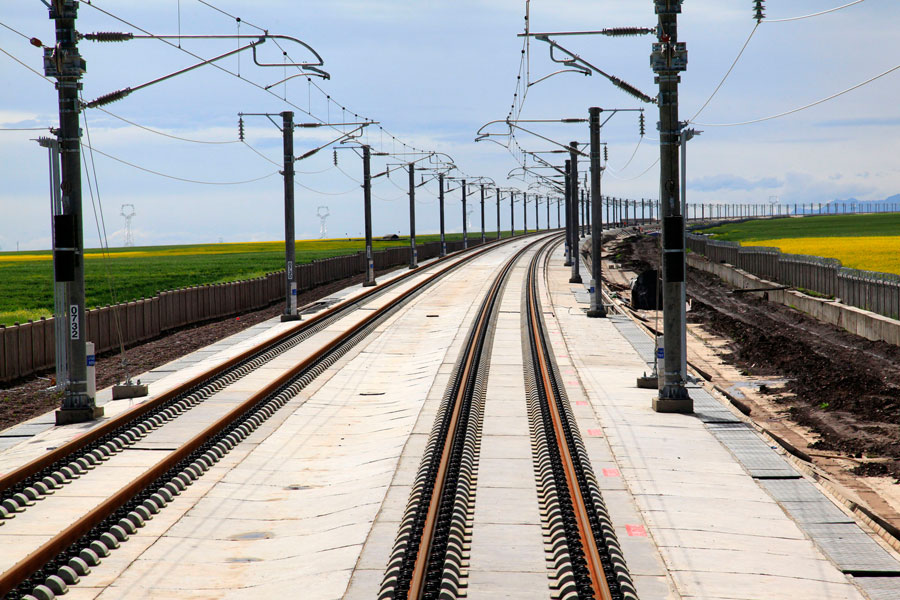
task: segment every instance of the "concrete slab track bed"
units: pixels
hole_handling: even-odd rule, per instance
[[[312,599],[394,597],[385,585],[397,544],[405,539],[404,519],[418,498],[415,490],[454,376],[487,294],[504,265],[510,265],[489,318],[472,433],[461,457],[468,477],[462,504],[450,598],[600,598],[569,582],[566,560],[578,562],[572,541],[559,541],[554,532],[555,505],[547,498],[564,495],[560,484],[543,476],[543,457],[527,367],[532,359],[523,347],[526,276],[535,257],[537,307],[547,351],[547,368],[558,377],[560,419],[569,423],[573,452],[606,516],[599,518],[621,570],[609,570],[620,598],[825,599],[900,598],[900,564],[895,553],[799,472],[715,395],[695,385],[691,390],[696,410],[693,416],[652,412],[649,392],[634,385],[647,366],[652,345],[628,318],[587,319],[584,286],[572,286],[559,245],[538,243],[523,237],[483,252],[384,314],[377,311],[448,263],[424,262],[410,277],[312,329],[296,341],[167,415],[123,447],[95,448],[99,455],[56,484],[32,477],[14,489],[25,497],[9,505],[3,478],[99,424],[52,427],[52,418],[39,418],[0,435],[0,502],[0,571],[7,575],[28,555],[216,421],[345,335],[355,342],[313,369],[301,384],[274,391],[279,405],[255,404],[248,424],[228,428],[223,452],[213,436],[177,474],[153,482],[159,501],[132,503],[90,533],[120,547],[107,553],[81,553],[44,571],[35,598],[64,594],[73,599],[178,598],[264,598],[288,595]],[[150,383],[150,402],[189,379],[297,326],[272,320],[140,377]],[[100,394],[111,417],[134,409],[141,401],[111,401],[106,390]],[[361,296],[361,287],[336,294],[345,302]]]

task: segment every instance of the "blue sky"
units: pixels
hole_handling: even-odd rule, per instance
[[[105,108],[115,115],[171,135],[205,141],[236,141],[238,112],[279,112],[290,108],[281,98],[296,104],[297,121],[308,120],[301,108],[323,119],[351,118],[340,107],[379,121],[389,134],[371,126],[367,142],[386,150],[404,150],[390,135],[414,146],[449,153],[467,174],[489,176],[501,184],[524,188],[522,181],[505,179],[517,160],[497,144],[472,141],[481,124],[507,116],[521,59],[524,1],[276,0],[210,2],[243,21],[240,34],[257,32],[246,22],[302,39],[320,52],[333,79],[318,83],[338,104],[334,105],[301,77],[274,88],[278,98],[247,83],[246,79],[264,86],[283,78],[284,69],[254,67],[249,54],[220,63],[245,81],[210,66],[147,88]],[[845,4],[850,0],[767,2],[768,22],[761,23],[725,84],[695,121],[703,133],[689,144],[688,185],[691,202],[809,203],[849,198],[878,200],[900,192],[900,70],[824,104],[781,118],[745,126],[715,127],[776,114],[819,100],[898,65],[895,1],[868,0],[833,13],[797,21],[771,22]],[[264,159],[243,144],[196,144],[164,137],[130,125],[96,109],[85,113],[94,148],[118,158],[175,177],[223,183],[271,176],[245,185],[199,185],[148,174],[100,155],[94,157],[104,218],[112,247],[123,243],[122,203],[135,204],[134,230],[137,244],[192,243],[280,239],[283,235],[282,181],[273,163],[281,161],[281,133],[264,118],[246,119],[247,141]],[[680,39],[688,44],[689,64],[681,85],[682,119],[693,117],[715,88],[756,25],[749,0],[687,0],[680,21]],[[30,140],[42,132],[0,131],[0,250],[47,248],[49,244],[49,200],[46,151]],[[361,160],[344,150],[335,169],[331,151],[297,162],[297,237],[318,237],[317,207],[329,206],[328,236],[358,235],[362,230]],[[156,34],[175,34],[183,34],[237,34],[236,21],[195,0],[93,0],[93,6],[81,3],[78,31],[137,31],[96,10],[102,9]],[[154,39],[118,44],[81,43],[88,70],[83,83],[85,100],[192,65],[193,58]],[[603,193],[626,198],[654,197],[658,188],[656,110],[646,105],[647,135],[640,143],[635,113],[616,114],[602,131],[610,152]],[[520,118],[586,117],[588,107],[635,108],[641,105],[598,76],[562,74],[530,87]],[[656,24],[651,0],[531,0],[531,30],[576,30]],[[1,54],[0,128],[47,127],[58,121],[54,86]],[[608,38],[595,36],[559,39],[585,59],[652,95],[655,91],[648,58],[652,37]],[[374,227],[376,234],[408,231],[406,176],[375,180]],[[54,28],[39,0],[5,2],[0,22],[51,45]],[[436,182],[417,190],[418,232],[434,232],[438,228]],[[0,27],[0,47],[41,72],[41,51],[13,32]],[[531,42],[528,65],[532,81],[555,70],[545,44]],[[585,125],[541,125],[540,133],[563,142],[588,139]],[[205,57],[233,48],[236,41],[184,41],[181,46]],[[321,143],[330,133],[321,129],[299,129],[295,141],[297,155]],[[90,195],[85,194],[87,246],[99,244]],[[461,229],[459,191],[448,196],[448,229]],[[521,134],[517,140],[528,149],[548,150],[548,143]],[[280,63],[282,55],[268,42],[260,58]],[[376,157],[373,172],[399,159]],[[487,227],[495,226],[492,195]],[[303,51],[287,46],[292,57],[299,58]],[[502,223],[508,223],[507,203],[503,203]]]

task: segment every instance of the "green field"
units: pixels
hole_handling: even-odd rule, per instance
[[[152,296],[161,291],[196,285],[219,283],[256,277],[284,268],[284,242],[261,242],[256,243],[142,247],[110,249],[109,257],[104,259],[98,250],[86,250],[85,272],[86,303],[89,308]],[[0,324],[6,325],[52,316],[53,298],[52,258],[49,251],[36,252],[0,252]],[[332,240],[303,240],[296,243],[296,259],[298,263],[309,262],[318,259],[355,253],[364,249],[364,239],[336,239]],[[373,242],[376,249],[409,245],[408,238],[397,240]],[[418,244],[439,240],[439,235],[416,236]],[[461,240],[462,234],[446,234],[447,241]]]
[[[727,224],[703,230],[704,233],[712,234],[715,239],[736,242],[760,241],[776,239],[824,237],[859,237],[892,236],[900,235],[900,213],[882,213],[877,214],[818,216],[756,220],[733,224]]]

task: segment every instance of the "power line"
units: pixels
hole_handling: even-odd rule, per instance
[[[623,166],[618,169],[613,169],[607,166],[607,170],[608,168],[611,173],[620,173],[624,171],[631,163],[635,157],[639,149],[644,138],[644,136],[640,136],[638,141],[633,152],[627,162]]]
[[[282,164],[275,161],[266,156],[253,147],[249,145],[246,141],[241,141],[245,146],[257,155],[266,161],[280,168]]]
[[[613,177],[621,181],[633,181],[638,179],[642,177],[661,161],[659,157],[654,162],[638,175],[633,177],[625,178],[617,176],[614,172],[609,172]]]
[[[331,196],[339,196],[346,195],[352,193],[358,189],[354,188],[345,192],[326,192],[312,188],[300,183],[295,180],[295,185],[306,190],[317,194]]]
[[[317,171],[303,171],[295,170],[295,173],[299,174],[310,175],[319,174],[327,172],[335,168],[332,164],[331,166],[325,168]]]
[[[724,127],[737,126],[757,123],[774,119],[801,111],[823,103],[854,90],[900,69],[900,65],[897,65],[879,74],[853,86],[824,98],[800,107],[765,117],[746,121],[729,123],[693,123],[697,125],[709,127]]]
[[[171,175],[140,166],[111,155],[85,144],[85,147],[107,158],[145,172],[166,178],[189,183],[193,183],[207,185],[241,185],[255,182],[280,174],[278,171],[273,172],[266,175],[251,179],[242,181],[222,182],[195,180]]]
[[[120,116],[100,107],[93,107],[94,109],[102,111],[108,115],[145,131],[169,138],[181,141],[193,143],[215,145],[219,145],[239,143],[240,140],[224,140],[220,141],[191,139],[170,134],[142,125]]]
[[[798,20],[805,19],[822,15],[837,11],[863,2],[865,0],[854,0],[854,1],[844,5],[822,11],[815,13],[794,17],[778,19],[765,19],[765,22],[771,23],[795,21]]]
[[[31,67],[4,49],[0,47],[0,52],[1,52],[42,79],[48,82],[53,83],[51,80],[46,77],[41,73]]]
[[[374,119],[369,118],[352,111],[336,100],[327,92],[308,76],[306,76],[308,85],[316,88],[326,99],[326,106],[330,110],[331,104],[345,112],[351,113],[354,117],[370,121],[374,121]],[[267,33],[269,30],[249,22],[242,18],[232,14],[204,0],[196,0],[200,3],[240,23],[244,23],[261,31]],[[415,151],[425,151],[405,143],[379,125],[379,130],[391,136],[394,141],[398,141],[405,148],[409,148]],[[293,62],[295,62],[290,55],[281,45],[277,40],[273,40],[275,44],[283,53],[283,55]],[[328,120],[323,120],[317,117],[313,117],[324,123],[330,121],[330,114]],[[303,111],[311,116],[311,111]],[[298,72],[302,73],[301,69],[297,67]],[[280,98],[284,101],[287,102],[286,98]]]
[[[204,57],[185,49],[134,24],[88,1],[85,4],[122,23],[138,30],[151,38],[162,42],[195,58],[202,61],[207,61]],[[280,97],[263,86],[224,67],[216,63],[209,63],[209,65],[216,68],[273,96],[295,108],[299,111],[321,122],[323,120],[295,104]]]
[[[81,152],[93,210],[99,240],[102,253],[108,288],[113,306],[118,306],[118,299],[108,261],[109,257],[109,242],[103,212],[95,161],[92,148],[90,146],[92,140],[86,114],[84,118],[85,132],[89,145],[80,142],[81,146],[89,148],[90,152],[90,158],[91,170],[88,170],[87,153]],[[119,309],[114,309],[113,314],[118,336],[123,367],[126,361],[124,343],[119,318]],[[93,174],[93,186],[91,176]]]
[[[687,121],[691,122],[705,109],[722,86],[731,73],[737,63],[743,54],[753,36],[759,27],[759,23],[757,23],[752,30],[750,34],[738,53],[733,62],[721,80],[712,93],[696,113]]]
[[[304,109],[295,103],[279,96],[271,90],[216,63],[208,63],[212,66],[232,76],[269,94],[313,119],[324,125],[327,121],[315,115],[309,110]],[[205,60],[203,57],[165,39],[155,35],[143,28],[98,6],[89,0],[85,4],[114,19],[147,35],[189,55],[199,60]],[[328,101],[360,118],[371,121],[372,120],[365,117],[359,117],[358,113],[353,113],[335,101],[309,77],[307,77],[308,82],[324,95]],[[239,18],[203,0],[201,3],[215,10],[236,20]],[[398,139],[381,127],[379,128],[406,147],[417,151],[421,150]],[[241,21],[266,33],[268,30],[240,19]],[[290,56],[275,39],[276,47],[277,45],[289,60]],[[341,132],[338,128],[331,126],[336,131]]]
[[[346,172],[340,166],[336,166],[337,170],[339,171],[346,177],[352,181],[360,185],[364,184],[362,182]]]
[[[0,22],[0,26],[1,26],[13,32],[22,37],[30,42],[34,39],[25,34],[2,22]]]

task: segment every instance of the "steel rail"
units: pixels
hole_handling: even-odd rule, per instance
[[[385,316],[411,296],[422,290],[457,266],[495,248],[499,245],[494,244],[467,255],[459,262],[431,275],[382,307],[373,311],[360,321],[305,359],[297,364],[213,423],[163,459],[114,493],[104,501],[0,575],[0,597],[4,596],[17,587],[102,522],[128,503],[133,498],[175,466],[225,430],[243,415],[247,414],[256,406],[314,367],[379,319]]]
[[[467,394],[471,394],[469,383],[486,333],[488,323],[493,313],[493,306],[506,275],[521,255],[537,242],[537,240],[522,249],[509,259],[493,282],[482,304],[474,330],[475,335],[470,338],[466,353],[464,365],[457,380],[460,384],[454,399],[449,425],[442,447],[434,486],[432,491],[410,582],[408,598],[422,598],[431,557],[440,504],[444,498],[443,491],[451,482],[446,481],[453,444],[456,440],[456,431],[463,426],[459,417]]]
[[[431,488],[423,525],[416,544],[411,545],[416,553],[405,596],[409,598],[435,598],[442,592],[433,582],[435,573],[446,568],[444,554],[435,538],[442,534],[438,529],[441,516],[448,508],[448,493],[453,493],[457,482],[448,480],[451,463],[464,444],[459,438],[471,426],[462,416],[469,418],[469,402],[475,391],[476,371],[480,371],[484,360],[483,351],[503,287],[518,260],[541,240],[537,240],[522,249],[509,259],[493,282],[483,301],[467,342],[463,362],[455,375],[453,401],[447,429],[443,434],[437,470]],[[403,588],[394,591],[403,595]],[[429,581],[432,581],[432,589],[427,588]]]
[[[134,422],[170,401],[217,377],[230,371],[239,365],[291,338],[314,327],[322,322],[378,295],[411,277],[418,275],[417,271],[410,271],[366,291],[358,296],[339,303],[306,320],[300,322],[269,340],[248,349],[220,364],[210,368],[172,389],[152,399],[137,405],[115,416],[77,437],[9,472],[0,477],[0,496],[17,485],[27,482],[40,473],[94,443],[99,442],[118,429]],[[460,258],[466,261],[473,259],[491,248],[479,247],[467,256],[457,253],[450,254],[435,261],[430,266]],[[493,247],[497,245],[496,240],[488,243]],[[508,243],[509,239],[499,242]]]
[[[555,441],[562,460],[569,495],[577,523],[579,537],[587,564],[587,568],[595,598],[605,600],[611,600],[613,595],[606,578],[602,560],[593,532],[584,495],[586,491],[582,489],[579,480],[558,404],[553,375],[547,357],[550,350],[546,347],[539,314],[541,307],[538,297],[537,274],[539,254],[535,254],[529,267],[526,286],[530,341],[535,351],[536,365],[539,375],[538,382],[542,387],[543,395],[547,403],[553,424]]]
[[[416,552],[409,578],[409,589],[394,589],[391,597],[403,596],[409,599],[437,598],[440,590],[429,592],[426,587],[430,575],[437,567],[442,569],[445,557],[435,550],[436,538],[442,507],[447,501],[445,490],[454,488],[456,482],[449,480],[448,474],[453,456],[461,447],[458,432],[465,432],[468,424],[461,417],[468,398],[473,395],[477,372],[483,358],[482,351],[497,306],[500,293],[515,264],[523,254],[542,241],[538,239],[524,247],[508,260],[492,283],[481,305],[465,346],[465,355],[452,383],[454,387],[453,400],[447,427],[438,451],[430,456],[439,459],[418,541],[407,546]]]

